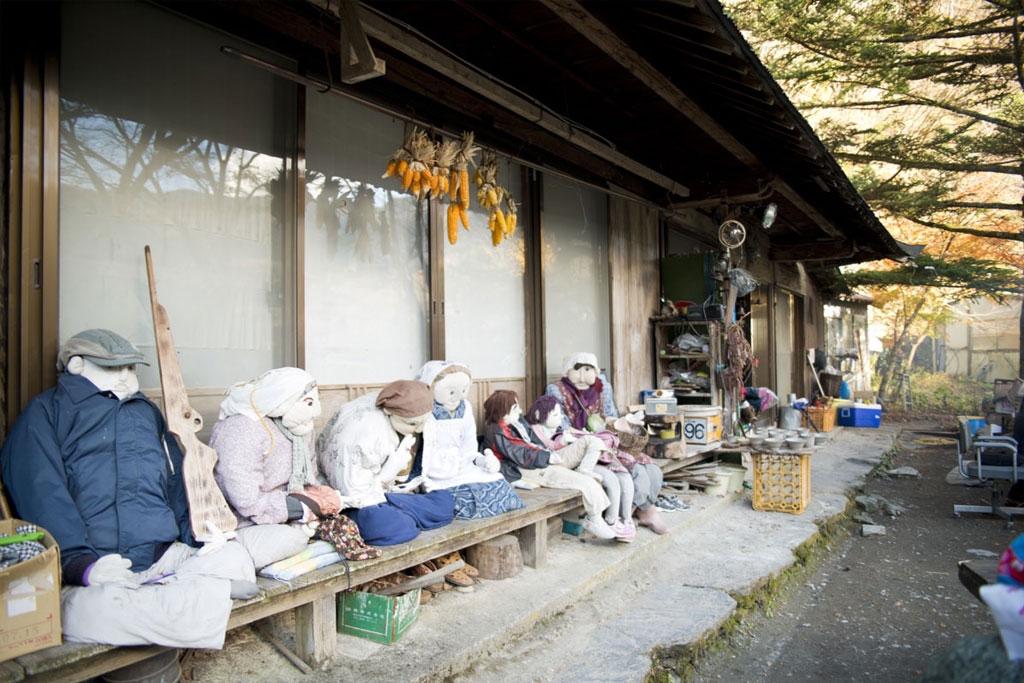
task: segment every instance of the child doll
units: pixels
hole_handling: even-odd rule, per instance
[[[500,461],[500,470],[508,482],[514,483],[523,477],[523,470],[528,470],[531,479],[546,487],[580,490],[586,515],[584,528],[599,538],[611,539],[615,536],[610,526],[603,520],[602,513],[610,504],[608,497],[593,476],[596,463],[601,454],[602,444],[598,439],[580,439],[556,452],[540,445],[539,440],[522,416],[516,392],[509,390],[496,390],[484,403],[485,432],[482,447],[492,452]]]
[[[600,477],[601,484],[611,503],[603,514],[604,521],[611,526],[617,541],[632,542],[635,536],[636,529],[631,517],[634,494],[633,480],[629,470],[622,460],[635,465],[635,460],[628,454],[619,452],[612,447],[602,451],[594,470]],[[527,412],[526,419],[532,426],[534,432],[544,446],[554,451],[558,451],[582,438],[597,438],[597,436],[578,430],[564,428],[561,404],[553,396],[545,395],[536,399]]]

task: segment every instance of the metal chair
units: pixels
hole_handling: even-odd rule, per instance
[[[972,435],[970,418],[962,417],[958,419],[958,465],[961,476],[980,486],[991,488],[991,505],[954,505],[954,517],[960,517],[961,513],[972,512],[991,514],[1006,519],[1006,528],[1012,528],[1014,516],[1024,516],[1024,507],[1005,506],[1006,492],[1010,486],[1024,478],[1024,459],[1020,454],[1017,440],[1010,436],[996,435]]]

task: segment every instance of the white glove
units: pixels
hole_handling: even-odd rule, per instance
[[[92,586],[103,584],[123,584],[128,582],[133,575],[131,568],[132,561],[117,554],[109,554],[99,558],[87,568],[85,575],[85,585]]]
[[[489,473],[496,473],[500,471],[500,462],[491,449],[485,449],[484,454],[478,454],[474,459],[474,465],[479,466]]]
[[[555,451],[550,452],[549,463],[551,465],[560,465],[563,463],[563,459]]]
[[[233,530],[226,532],[222,532],[211,519],[206,521],[207,534],[207,538],[203,539],[204,545],[198,550],[197,555],[206,555],[215,552],[225,545],[227,541],[236,537],[236,532]]]

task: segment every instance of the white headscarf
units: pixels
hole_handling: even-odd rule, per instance
[[[257,379],[235,385],[229,390],[227,398],[221,403],[219,419],[224,419],[233,415],[242,414],[257,422],[261,417],[281,417],[303,396],[316,386],[316,379],[305,370],[293,367],[285,367],[267,371]]]
[[[575,365],[580,364],[590,365],[599,371],[600,367],[595,354],[587,352],[575,352],[567,355],[564,360],[563,365],[563,376],[567,375],[568,371],[572,369]]]
[[[451,361],[431,360],[424,364],[414,379],[425,383],[432,386],[440,375],[455,372],[463,372],[472,379],[472,374],[468,366],[462,363],[458,363]]]

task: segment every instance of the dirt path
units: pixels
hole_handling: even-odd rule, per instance
[[[854,531],[837,542],[812,575],[789,589],[768,615],[748,619],[728,650],[720,651],[702,662],[694,681],[819,681],[864,680],[902,683],[916,679],[930,659],[968,635],[996,633],[987,609],[958,582],[956,561],[1001,552],[1024,528],[1024,519],[1009,531],[999,518],[981,515],[952,516],[953,503],[988,502],[988,490],[947,484],[947,475],[956,464],[956,443],[934,436],[934,432],[952,429],[951,422],[934,419],[905,420],[894,467],[913,467],[921,477],[869,477],[865,493],[878,495],[906,509],[894,518],[878,512],[871,515],[875,523],[886,527],[886,535],[865,537]]]

